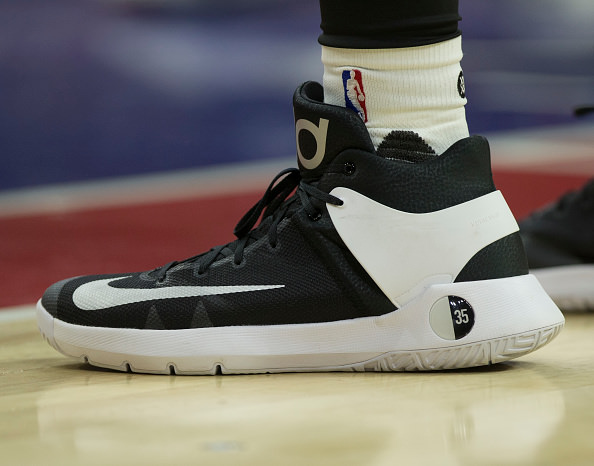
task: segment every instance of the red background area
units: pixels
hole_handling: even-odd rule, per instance
[[[262,195],[259,191],[239,194],[207,197],[144,205],[124,206],[60,213],[0,218],[0,264],[2,271],[0,307],[35,303],[49,284],[64,278],[86,274],[139,271],[152,269],[173,260],[189,257],[215,246],[233,240],[233,228],[242,215]],[[500,170],[495,172],[495,183],[503,192],[517,218],[521,218],[537,207],[555,199],[567,190],[578,187],[587,180],[587,176],[528,173]]]

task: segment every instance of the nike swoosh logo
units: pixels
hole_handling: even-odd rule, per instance
[[[178,286],[150,289],[115,288],[109,284],[129,277],[97,280],[82,285],[73,293],[73,302],[80,309],[89,311],[105,309],[112,307],[148,301],[192,297],[208,296],[259,291],[275,289],[284,287],[284,285],[249,285],[227,286]]]

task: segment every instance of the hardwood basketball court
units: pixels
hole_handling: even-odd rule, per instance
[[[458,465],[592,465],[594,454],[591,430],[594,425],[594,367],[592,363],[594,320],[589,314],[568,315],[565,329],[549,346],[521,359],[483,368],[431,373],[346,373],[184,377],[131,374],[99,369],[59,355],[40,338],[31,308],[1,314],[0,333],[0,447],[3,465],[133,464],[326,465],[383,465],[406,464]]]

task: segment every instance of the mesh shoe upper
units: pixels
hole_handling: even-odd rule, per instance
[[[381,157],[374,150],[363,122],[350,110],[323,104],[323,91],[318,83],[304,83],[294,95],[295,120],[310,131],[296,131],[300,171],[286,171],[271,184],[260,203],[247,213],[236,229],[237,240],[187,260],[172,263],[152,271],[127,274],[79,277],[57,283],[48,289],[42,299],[42,306],[56,318],[76,325],[148,329],[178,329],[216,326],[271,325],[326,322],[386,314],[396,307],[378,287],[345,245],[330,219],[326,205],[341,202],[329,194],[335,187],[346,187],[390,208],[413,213],[431,212],[464,203],[494,191],[490,168],[488,144],[482,137],[472,137],[458,142],[444,154],[415,163],[397,158],[398,149],[390,149],[390,158]],[[519,275],[528,272],[518,234],[514,233],[489,245],[475,255],[458,274],[455,280],[464,281]],[[407,267],[394,258],[394,267]]]

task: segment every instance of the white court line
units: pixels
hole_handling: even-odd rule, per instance
[[[248,162],[195,169],[189,169],[156,174],[139,175],[102,180],[80,182],[0,192],[0,218],[75,211],[106,207],[144,204],[158,202],[261,190],[263,192],[274,175],[284,168],[296,166],[295,157],[284,157],[277,159],[254,162]],[[594,129],[591,120],[583,123],[553,127],[493,133],[488,136],[492,150],[493,168],[551,172],[551,165],[559,162],[558,173],[594,176],[594,168],[592,173],[584,173],[578,162],[594,161]],[[574,162],[578,168],[572,168]]]
[[[492,152],[493,168],[526,170],[538,172],[551,172],[551,164],[555,165],[555,172],[566,174],[585,175],[594,175],[594,173],[584,173],[583,168],[579,163],[586,161],[594,161],[594,124],[591,120],[570,125],[495,133],[488,136]]]
[[[157,174],[139,175],[102,180],[71,183],[7,191],[0,194],[0,217],[10,217],[49,213],[56,213],[114,206],[135,205],[165,201],[235,193],[256,190],[264,191],[272,178],[282,169],[297,165],[294,157],[255,162],[251,162],[196,169],[189,169]]]
[[[0,308],[0,324],[8,323],[17,322],[34,319],[36,314],[35,305],[23,305],[19,306],[4,308]]]

